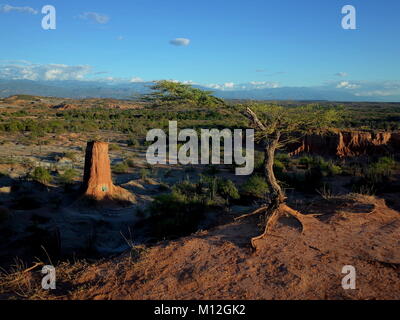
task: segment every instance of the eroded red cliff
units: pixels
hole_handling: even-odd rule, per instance
[[[376,133],[357,131],[339,131],[335,132],[315,134],[317,133],[307,135],[296,144],[289,146],[289,151],[291,156],[298,155],[304,153],[332,156],[337,156],[342,158],[372,154],[382,154],[386,152],[396,152],[400,146],[400,133],[396,133],[386,132]]]

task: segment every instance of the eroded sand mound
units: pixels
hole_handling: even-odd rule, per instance
[[[102,142],[89,142],[87,145],[85,163],[83,186],[85,191],[85,195],[98,201],[114,201],[135,202],[135,197],[129,191],[120,187],[114,185],[112,180],[109,155],[108,152],[108,143]]]

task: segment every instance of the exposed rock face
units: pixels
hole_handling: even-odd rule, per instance
[[[342,157],[340,158],[372,154],[381,154],[390,151],[394,152],[400,147],[400,133],[393,133],[387,132],[377,133],[354,131],[345,131],[341,132],[333,132],[322,134],[314,134],[306,135],[300,143],[300,144],[289,146],[290,155],[298,155],[302,153],[306,153]]]
[[[102,142],[88,142],[86,152],[84,175],[83,186],[85,191],[85,195],[99,201],[104,200],[126,201],[131,202],[135,200],[134,196],[128,191],[113,184],[112,180],[109,155],[108,154],[108,143]]]

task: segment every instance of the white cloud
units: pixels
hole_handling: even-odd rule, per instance
[[[138,77],[134,77],[132,78],[131,78],[129,82],[134,83],[140,82],[144,82],[144,80],[142,78]]]
[[[228,82],[223,84],[209,84],[205,86],[207,87],[219,90],[242,90],[263,89],[268,89],[279,88],[280,84],[275,82],[261,81],[252,81],[248,83],[238,84],[236,84],[232,82]]]
[[[0,79],[19,80],[46,80],[44,81],[53,80],[83,80],[85,76],[89,74],[91,70],[91,66],[71,66],[60,64],[33,64],[25,62],[20,64],[7,64],[9,65],[0,64]]]
[[[348,75],[348,73],[344,72],[338,72],[340,73],[336,73],[335,76],[342,77],[347,77]]]
[[[227,82],[229,83],[225,83],[223,86],[226,88],[234,88],[235,84],[232,82]]]
[[[124,37],[123,36],[119,36],[118,35],[117,40],[120,41],[124,40]]]
[[[363,86],[363,90],[356,93],[355,94],[356,96],[363,97],[361,96],[370,97],[377,96],[377,97],[400,96],[400,82],[396,81],[386,81],[379,83],[375,82],[369,83],[365,83]]]
[[[348,90],[357,97],[379,97],[400,96],[400,81],[361,81],[353,80],[351,81],[343,81],[337,82],[333,81],[326,83],[326,88],[331,89],[335,88],[336,89]]]
[[[22,7],[13,6],[6,4],[1,6],[0,7],[0,12],[8,13],[13,11],[23,13],[35,14],[34,15],[38,14],[38,11],[34,9],[31,7],[26,6]]]
[[[351,83],[348,81],[342,81],[337,84],[336,88],[340,89],[344,88],[342,89],[351,89],[351,90],[360,88],[362,86],[358,84]]]
[[[261,81],[253,81],[249,83],[252,87],[257,89],[272,88],[279,88],[280,86],[279,84],[275,82]]]
[[[108,23],[110,19],[107,15],[98,13],[96,12],[85,12],[79,16],[80,19],[92,21],[92,22],[100,24],[104,24]]]
[[[233,89],[235,86],[236,85],[232,82],[227,82],[229,83],[219,84],[210,84],[205,86],[207,87],[219,90]]]
[[[399,91],[389,91],[377,90],[374,90],[370,91],[364,91],[356,93],[355,94],[356,96],[361,97],[366,96],[364,97],[369,97],[378,96],[385,97],[395,95],[400,93]]]
[[[186,38],[175,38],[177,39],[170,40],[170,44],[177,46],[188,46],[190,44],[191,40]]]

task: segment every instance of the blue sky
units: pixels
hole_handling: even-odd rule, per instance
[[[103,1],[85,0],[5,1],[0,3],[0,40],[3,45],[0,55],[0,78],[21,78],[37,80],[72,79],[144,80],[169,79],[187,81],[229,90],[244,84],[241,88],[289,86],[329,86],[345,90],[358,90],[362,92],[400,93],[400,1],[396,0],[234,0],[125,0]],[[49,3],[57,9],[57,29],[44,31],[41,27],[41,7]],[[342,6],[352,4],[357,9],[357,30],[344,30],[341,25]],[[175,45],[170,42],[180,37],[188,40],[175,40]]]

